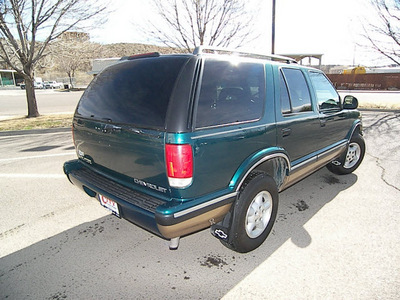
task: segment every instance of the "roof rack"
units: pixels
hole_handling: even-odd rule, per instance
[[[216,54],[235,55],[243,57],[247,57],[259,59],[265,59],[273,61],[282,61],[288,63],[288,64],[293,63],[297,64],[296,60],[292,58],[283,56],[266,54],[260,54],[248,52],[241,51],[233,49],[222,48],[218,47],[203,46],[199,46],[194,49],[193,53],[194,55],[207,54]]]

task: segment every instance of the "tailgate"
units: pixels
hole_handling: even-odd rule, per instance
[[[164,142],[166,117],[171,97],[180,71],[189,58],[185,56],[171,56],[161,57],[152,55],[148,57],[123,61],[107,68],[94,78],[82,96],[76,110],[73,127],[75,147],[80,158],[95,167],[97,171],[105,173],[104,175],[121,180],[135,186],[139,185],[143,188],[148,188],[166,194],[168,186],[165,163]]]
[[[127,181],[131,184],[145,186],[154,190],[165,193],[167,191],[168,183],[166,176],[164,146],[164,137],[165,133],[155,130],[138,129],[124,125],[116,125],[109,123],[75,118],[73,128],[75,145],[79,158],[92,165],[100,171],[107,172],[109,177],[120,177],[119,180]]]

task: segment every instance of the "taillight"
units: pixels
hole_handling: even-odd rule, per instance
[[[193,169],[193,158],[192,149],[191,145],[187,144],[166,144],[165,148],[166,156],[166,165],[168,178],[170,186],[178,188],[184,188],[188,186],[192,183]]]

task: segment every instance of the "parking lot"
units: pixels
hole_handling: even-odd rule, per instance
[[[125,221],[112,216],[93,199],[88,197],[70,184],[62,172],[63,161],[75,158],[70,131],[52,131],[17,134],[0,134],[0,288],[0,299],[242,299],[398,299],[400,292],[400,152],[400,114],[395,112],[364,112],[363,120],[368,151],[361,166],[353,175],[335,176],[324,168],[281,194],[277,221],[272,234],[260,248],[248,254],[238,254],[224,247],[205,230],[181,239],[179,250],[169,251],[167,242]]]
[[[94,200],[87,197],[71,185],[64,177],[61,169],[63,161],[75,157],[69,132],[7,136],[2,136],[0,150],[1,181],[0,264],[0,297],[11,299],[60,299],[64,297],[85,299],[112,298],[166,299],[171,298],[218,299],[256,298],[315,299],[396,299],[400,292],[400,237],[399,144],[395,138],[399,133],[399,115],[392,113],[365,113],[364,118],[368,150],[365,160],[355,174],[341,177],[330,174],[326,169],[322,169],[299,184],[282,193],[278,220],[273,233],[260,248],[250,254],[237,254],[225,248],[205,230],[183,239],[178,251],[169,251],[166,242],[124,221],[110,215]]]

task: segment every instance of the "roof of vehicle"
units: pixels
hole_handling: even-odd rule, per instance
[[[282,62],[289,64],[297,64],[296,60],[290,57],[282,56],[278,55],[258,53],[252,52],[247,52],[234,49],[223,48],[204,46],[200,46],[195,48],[193,54],[196,55],[206,54],[225,55],[230,55],[238,57],[242,57],[259,59],[266,60]]]
[[[92,71],[87,74],[95,75],[99,74],[103,69],[111,65],[119,63],[124,61],[137,59],[144,58],[151,58],[163,56],[187,56],[216,55],[217,57],[228,56],[248,58],[258,59],[284,63],[289,64],[297,64],[296,60],[293,58],[285,56],[250,52],[242,51],[235,49],[217,47],[203,46],[199,46],[194,49],[193,53],[165,54],[161,54],[157,52],[153,52],[126,56],[119,58],[95,59],[93,62],[93,66]]]
[[[266,60],[281,62],[288,64],[297,64],[296,60],[290,57],[283,56],[277,55],[247,52],[234,49],[223,48],[206,46],[199,46],[194,49],[193,53],[167,54],[162,55],[158,52],[154,52],[122,57],[120,61],[140,59],[141,58],[151,58],[163,56],[188,56],[213,55],[219,56],[218,55],[239,57]]]

